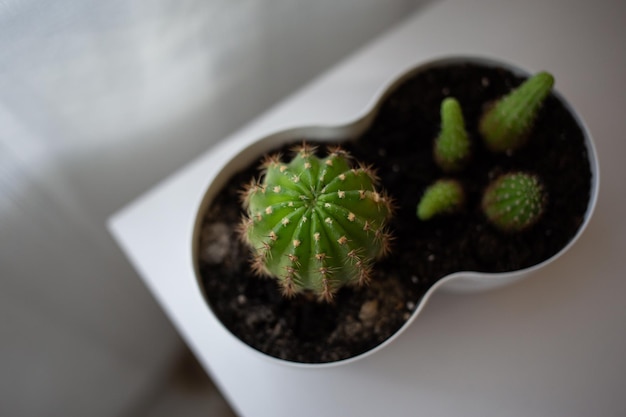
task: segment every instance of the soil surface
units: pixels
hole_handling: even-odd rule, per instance
[[[453,272],[464,270],[491,272],[511,271],[534,265],[552,256],[570,241],[583,221],[590,193],[591,175],[583,134],[577,123],[558,99],[551,96],[542,108],[526,147],[510,155],[493,155],[482,146],[476,123],[485,105],[519,85],[523,80],[501,69],[459,63],[417,74],[399,86],[387,97],[371,127],[360,137],[343,145],[357,160],[375,166],[383,188],[394,198],[398,209],[389,227],[395,237],[392,254],[377,263],[372,282],[367,288],[343,288],[333,304],[321,304],[304,295],[289,299],[283,298],[275,280],[255,277],[249,266],[250,251],[237,238],[236,227],[243,213],[240,206],[239,191],[257,174],[262,156],[247,169],[233,176],[216,198],[206,213],[200,238],[199,268],[209,304],[224,326],[247,344],[269,355],[291,361],[311,363],[331,362],[356,356],[376,346],[394,334],[407,320],[425,292],[439,279]],[[432,160],[432,144],[440,123],[439,108],[441,101],[448,96],[456,97],[461,104],[473,147],[471,164],[457,177],[464,184],[467,194],[466,205],[461,213],[425,222],[419,221],[414,211],[425,187],[444,175]],[[549,195],[544,216],[529,230],[515,235],[499,232],[486,222],[478,204],[486,184],[497,175],[513,169],[538,173]],[[289,155],[292,142],[277,150]],[[308,138],[298,138],[298,144]]]

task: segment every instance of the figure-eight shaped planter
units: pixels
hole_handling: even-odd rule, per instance
[[[373,105],[359,118],[353,122],[345,125],[332,127],[322,126],[297,128],[279,132],[259,139],[252,143],[240,144],[222,148],[224,165],[221,170],[212,178],[207,178],[208,188],[199,206],[193,234],[192,253],[198,284],[208,304],[199,271],[199,238],[203,215],[216,195],[232,175],[272,149],[284,144],[306,139],[307,141],[336,143],[339,138],[347,140],[357,138],[370,127],[377,115],[381,105],[398,86],[418,73],[434,68],[466,62],[492,67],[501,67],[519,76],[528,76],[527,72],[507,64],[482,58],[455,57],[435,61],[418,66],[398,77],[386,86]],[[552,94],[572,114],[583,134],[591,171],[591,181],[589,197],[583,221],[572,239],[554,255],[535,265],[510,272],[490,273],[471,271],[458,271],[443,277],[430,287],[420,300],[409,319],[398,331],[385,341],[369,351],[345,360],[319,364],[300,364],[279,359],[263,354],[267,358],[285,363],[308,367],[328,366],[352,362],[382,348],[396,339],[398,335],[412,323],[435,292],[441,290],[460,292],[470,292],[487,290],[509,284],[533,273],[558,259],[577,241],[587,226],[594,210],[597,200],[599,185],[599,170],[597,156],[591,136],[583,121],[558,92],[553,90]]]

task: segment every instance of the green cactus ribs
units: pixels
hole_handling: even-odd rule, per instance
[[[280,155],[268,156],[263,163],[261,180],[253,180],[243,192],[243,204],[247,214],[242,221],[241,235],[253,252],[252,269],[258,274],[277,278],[286,297],[309,289],[323,300],[330,301],[341,285],[364,284],[370,280],[373,261],[389,252],[390,234],[385,227],[392,210],[389,196],[375,188],[378,180],[372,168],[359,164],[353,168],[349,154],[338,147],[330,148],[326,158],[316,157],[316,148],[305,143],[295,149],[295,155],[290,162],[284,162]]]

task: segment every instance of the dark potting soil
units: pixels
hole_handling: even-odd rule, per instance
[[[551,96],[542,108],[526,147],[510,155],[494,155],[484,149],[477,131],[477,121],[484,106],[519,85],[524,80],[503,69],[466,64],[455,64],[418,73],[394,89],[386,99],[371,127],[359,138],[342,144],[357,160],[376,167],[383,188],[395,199],[397,211],[389,226],[395,238],[391,255],[377,263],[372,282],[367,288],[342,288],[332,304],[319,303],[303,295],[290,299],[283,298],[275,280],[255,277],[249,266],[250,251],[238,240],[236,229],[242,215],[239,192],[258,172],[261,156],[245,170],[233,176],[214,200],[204,217],[199,253],[201,277],[210,306],[226,328],[249,345],[272,356],[296,362],[316,363],[337,361],[355,356],[377,346],[396,332],[407,320],[425,292],[440,278],[457,271],[504,272],[532,266],[552,256],[570,241],[583,221],[590,193],[591,175],[583,134],[576,121],[558,99]],[[461,104],[473,147],[471,164],[457,177],[465,186],[467,194],[465,209],[460,213],[425,222],[419,221],[414,211],[426,186],[444,175],[432,160],[432,143],[439,130],[441,101],[448,96],[456,97]],[[479,207],[482,192],[489,180],[512,169],[538,173],[549,195],[544,216],[529,230],[516,234],[501,233],[486,222]],[[277,150],[288,155],[292,142]],[[308,138],[297,138],[299,143]]]

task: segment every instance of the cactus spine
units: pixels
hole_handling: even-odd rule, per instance
[[[483,115],[479,124],[479,130],[488,149],[494,152],[514,151],[524,145],[537,114],[544,100],[549,94],[554,82],[553,76],[546,72],[540,72],[527,80],[517,88],[491,106]]]
[[[456,172],[463,168],[466,164],[470,155],[470,142],[465,127],[462,111],[459,102],[454,98],[450,97],[443,100],[441,104],[441,126],[439,136],[436,138],[434,146],[434,157],[437,164],[446,172]]]
[[[373,260],[388,252],[390,236],[384,227],[391,214],[390,200],[385,194],[376,190],[377,179],[371,168],[363,166],[352,168],[348,154],[340,148],[331,149],[327,157],[322,159],[315,156],[315,148],[304,144],[296,149],[296,156],[288,163],[282,162],[279,155],[269,157],[263,165],[264,171],[262,181],[253,181],[244,193],[244,203],[247,213],[242,223],[242,235],[254,252],[252,267],[257,273],[277,277],[285,295],[290,296],[305,290],[311,290],[324,300],[329,301],[341,286],[349,284],[364,284],[370,279]]]
[[[525,230],[538,221],[545,209],[545,199],[544,188],[536,175],[520,172],[515,172],[502,175],[494,180],[488,187],[483,195],[482,204],[483,211],[490,222],[503,231],[514,232]]]
[[[463,204],[464,198],[464,193],[463,189],[458,181],[450,179],[440,179],[426,189],[417,207],[417,215],[420,220],[428,220],[441,214],[452,213],[459,210]]]

